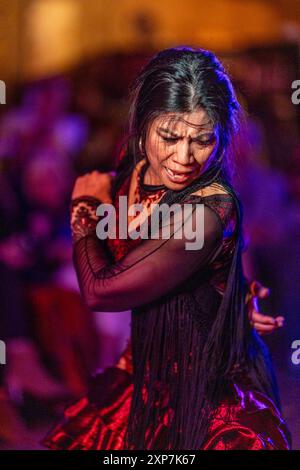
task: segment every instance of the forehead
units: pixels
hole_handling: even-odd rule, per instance
[[[159,129],[163,129],[179,134],[198,134],[202,130],[209,130],[213,129],[213,125],[206,112],[203,108],[189,113],[166,113],[159,116],[155,118],[151,126],[151,130]]]

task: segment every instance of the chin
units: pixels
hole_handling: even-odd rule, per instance
[[[182,190],[186,188],[190,185],[199,177],[201,173],[201,169],[197,171],[193,171],[192,173],[188,174],[182,176],[182,181],[177,181],[178,177],[174,177],[174,175],[170,175],[166,168],[163,168],[163,169],[160,176],[163,183],[167,188],[174,191],[178,191]]]
[[[191,184],[192,181],[188,183],[175,183],[168,181],[164,181],[163,184],[169,189],[174,191],[179,191],[187,187]]]
[[[181,183],[179,182],[174,182],[169,180],[171,179],[167,178],[163,178],[162,180],[164,185],[169,189],[175,191],[179,191],[184,189],[191,185],[199,176],[196,178],[194,178]]]

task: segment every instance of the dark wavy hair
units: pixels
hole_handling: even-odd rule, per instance
[[[116,191],[123,180],[132,170],[135,165],[145,154],[145,146],[147,131],[156,117],[170,113],[175,115],[192,112],[201,109],[205,110],[219,137],[219,145],[212,165],[215,176],[221,174],[228,179],[232,169],[232,157],[235,145],[235,137],[243,119],[243,113],[236,96],[230,80],[223,66],[212,52],[202,49],[181,46],[164,50],[153,56],[138,75],[131,88],[128,127],[121,159],[117,168],[117,178],[115,184]]]
[[[196,344],[194,353],[200,359],[196,366],[192,387],[189,383],[181,383],[179,391],[175,383],[169,384],[171,393],[186,408],[176,415],[168,430],[167,449],[200,449],[205,439],[211,419],[229,384],[241,375],[248,377],[253,387],[267,394],[280,407],[276,381],[273,371],[270,357],[266,346],[249,323],[245,302],[246,290],[246,281],[243,274],[242,263],[243,240],[242,233],[242,206],[230,182],[230,160],[235,139],[242,117],[242,113],[230,80],[222,65],[212,52],[188,47],[177,47],[160,51],[147,63],[138,76],[132,88],[129,118],[129,132],[122,156],[117,169],[116,190],[140,159],[144,157],[145,143],[148,128],[155,117],[168,113],[188,113],[200,108],[205,110],[212,123],[218,132],[219,143],[215,157],[209,168],[188,186],[180,191],[167,190],[158,204],[181,202],[189,194],[214,182],[220,182],[235,201],[237,217],[236,243],[225,291],[214,321],[203,348]],[[136,368],[134,375],[134,389],[131,409],[125,442],[126,448],[145,449],[145,436],[150,422],[155,428],[156,412],[155,403],[149,399],[145,408],[140,389],[143,383],[144,370]],[[157,329],[154,337],[139,338],[137,332],[142,331],[144,320],[142,314],[133,317],[133,337],[139,354],[139,341],[153,341],[152,347],[154,351],[159,351],[159,341],[162,335],[158,330],[157,324],[150,324],[149,330]],[[160,371],[168,365],[162,364],[161,357],[155,357],[155,369]],[[149,386],[149,397],[154,397],[155,381],[157,377],[152,377]],[[190,305],[186,307],[187,314],[197,315],[196,306]],[[184,433],[179,433],[178,429],[184,429]],[[140,138],[142,146],[141,152],[139,144]]]

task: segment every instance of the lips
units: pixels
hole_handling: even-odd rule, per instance
[[[169,169],[171,168],[165,167],[164,167],[169,178],[174,182],[178,182],[180,183],[188,179],[189,175],[194,171],[192,170],[188,172],[180,172]]]

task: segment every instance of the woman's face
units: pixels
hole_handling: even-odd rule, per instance
[[[153,120],[147,133],[145,147],[147,157],[150,164],[146,172],[144,182],[147,184],[163,184],[168,188],[174,190],[180,190],[191,184],[198,176],[206,170],[216,153],[218,142],[218,136],[216,131],[213,127],[205,111],[200,109],[190,113],[176,114],[170,113],[159,116]]]

